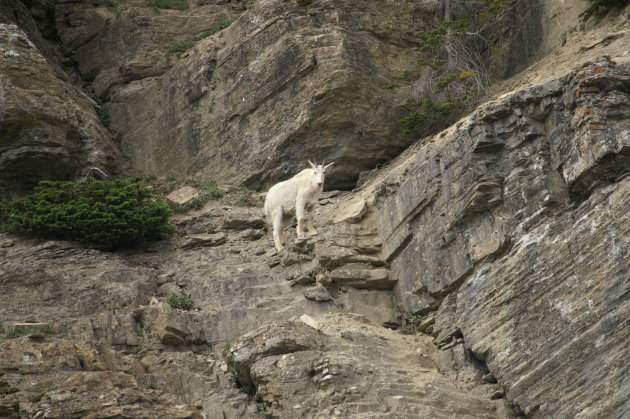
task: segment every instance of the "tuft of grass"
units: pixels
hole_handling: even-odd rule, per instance
[[[185,183],[197,189],[207,192],[210,198],[218,199],[224,196],[230,192],[220,189],[217,183],[213,181],[194,180],[190,180]]]
[[[172,295],[168,301],[172,308],[178,309],[189,310],[193,308],[194,304],[193,299],[192,301],[191,295],[179,297]]]
[[[346,314],[351,313],[352,313],[350,310],[342,307],[334,307],[328,311],[329,314],[342,313]]]
[[[430,59],[428,58],[418,58],[417,63],[421,66],[427,66],[431,68],[435,69],[442,65],[446,63],[447,61],[443,59],[438,59],[434,57]]]
[[[244,186],[240,186],[235,192],[236,194],[240,195],[237,201],[236,200],[236,205],[243,206],[256,206],[257,204],[256,199],[255,201],[254,195],[255,191]]]
[[[406,319],[406,324],[402,326],[398,329],[400,333],[408,335],[418,334],[419,330],[419,325],[421,320],[422,320],[421,316],[417,315],[413,315]]]
[[[195,42],[191,40],[186,40],[184,41],[176,42],[170,45],[169,52],[176,53],[182,53],[187,51],[193,47]]]
[[[231,346],[234,341],[235,340],[230,340],[226,341],[221,353],[224,358],[227,358],[228,354],[229,356]]]
[[[255,190],[250,189],[245,186],[231,186],[227,188],[222,188],[215,181],[193,179],[183,180],[172,177],[159,179],[155,176],[145,176],[138,179],[143,185],[154,190],[160,195],[166,195],[184,185],[192,186],[199,191],[201,195],[181,205],[169,202],[170,207],[174,213],[184,213],[193,210],[200,209],[208,202],[212,200],[224,199],[225,204],[240,206],[259,206],[260,202]]]
[[[207,30],[202,32],[199,36],[192,40],[198,41],[205,38],[210,36],[228,27],[241,16],[239,14],[227,19],[225,19],[220,21],[211,28]]]
[[[4,327],[0,325],[0,340],[14,339],[17,338],[30,335],[36,333],[42,333],[50,335],[55,333],[55,329],[51,326],[41,327],[32,327],[24,329],[14,329],[6,333]]]
[[[210,198],[210,195],[204,194],[189,201],[184,204],[180,205],[173,205],[173,211],[177,213],[184,213],[193,210],[197,209],[201,209]]]
[[[187,0],[155,0],[148,6],[150,7],[164,9],[183,10],[188,9],[189,6]]]
[[[94,105],[94,109],[102,123],[106,128],[109,128],[111,124],[111,118],[108,110],[106,106],[105,106],[107,102],[96,94],[91,84],[87,82],[85,82],[82,87],[85,92],[93,99],[96,105]]]
[[[228,27],[235,21],[240,17],[240,14],[231,18],[219,21],[219,22],[209,29],[202,32],[198,35],[191,39],[183,41],[172,43],[169,51],[173,53],[182,53],[192,48],[195,44],[195,43],[212,35]]]
[[[75,352],[80,365],[82,369],[85,369],[86,365],[86,359],[85,355],[81,350],[77,349]]]

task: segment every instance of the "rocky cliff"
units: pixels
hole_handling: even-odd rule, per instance
[[[309,417],[476,417],[480,418],[621,417],[629,410],[628,378],[630,221],[630,90],[629,9],[592,7],[581,1],[512,2],[494,35],[507,49],[495,71],[511,77],[494,85],[486,101],[448,129],[416,141],[400,133],[394,121],[402,115],[405,91],[382,89],[390,79],[415,64],[416,30],[431,26],[451,2],[235,1],[166,2],[178,8],[147,7],[160,2],[80,1],[10,1],[0,7],[0,159],[3,192],[17,195],[41,178],[77,178],[97,166],[109,175],[137,173],[216,180],[261,187],[295,172],[308,157],[337,160],[328,180],[332,192],[325,193],[317,209],[318,235],[291,239],[287,252],[276,254],[256,195],[248,208],[223,199],[173,217],[174,236],[136,249],[111,252],[76,243],[0,234],[0,417],[170,417],[174,418]],[[189,310],[168,303],[186,297],[194,302]]]

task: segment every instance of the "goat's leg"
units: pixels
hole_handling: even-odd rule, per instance
[[[313,234],[317,234],[317,231],[314,225],[314,221],[315,209],[314,207],[311,207],[308,212],[308,230]]]
[[[284,249],[284,245],[283,241],[284,239],[283,234],[283,230],[284,226],[283,223],[283,212],[281,208],[277,208],[272,215],[274,244],[278,252],[282,251]]]
[[[299,237],[304,235],[304,231],[305,211],[305,203],[303,199],[298,198],[296,202],[296,215],[298,223],[297,226],[297,236]]]

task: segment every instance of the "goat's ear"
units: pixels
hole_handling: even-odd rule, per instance
[[[309,163],[312,168],[316,170],[316,165],[314,164],[309,160],[308,161]]]
[[[331,162],[325,166],[324,165],[324,169],[328,168],[329,167],[335,163],[333,162]]]

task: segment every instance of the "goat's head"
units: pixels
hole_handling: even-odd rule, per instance
[[[326,168],[327,168],[333,164],[333,162],[330,163],[324,166],[324,161],[322,164],[316,165],[309,160],[308,162],[314,171],[315,179],[317,186],[322,187],[324,182]]]

